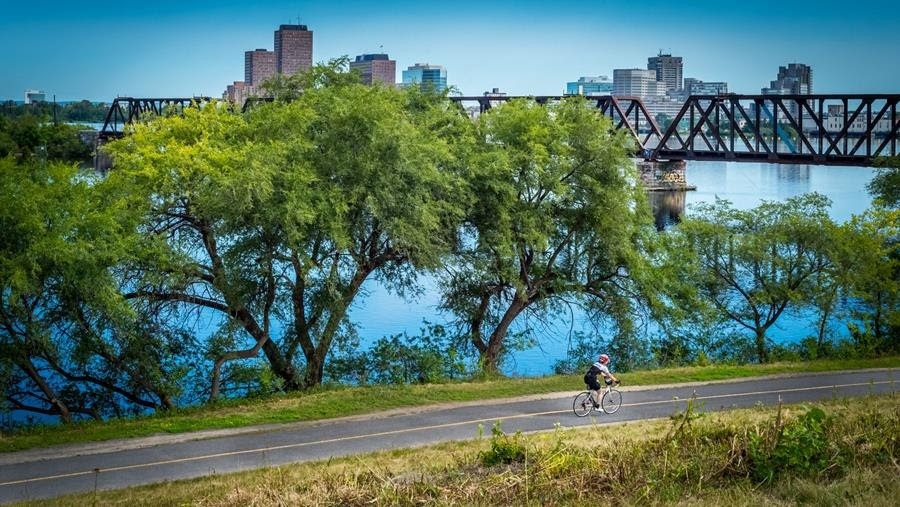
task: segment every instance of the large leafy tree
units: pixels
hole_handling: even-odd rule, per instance
[[[857,322],[850,324],[854,337],[864,341],[863,348],[871,353],[900,350],[900,229],[900,156],[878,159],[876,173],[867,187],[873,198],[873,208],[862,215],[855,217],[842,227],[847,240],[843,242],[844,248],[839,250],[841,280],[846,293],[851,296],[853,303],[851,313]]]
[[[780,202],[766,202],[750,210],[734,209],[728,201],[720,200],[699,205],[668,237],[669,258],[674,264],[669,267],[678,272],[677,278],[692,288],[683,294],[693,294],[696,303],[712,305],[723,317],[751,333],[758,361],[768,362],[769,354],[766,332],[790,306],[806,305],[826,296],[822,291],[831,291],[832,282],[823,283],[823,279],[834,275],[834,261],[832,253],[836,227],[828,215],[829,200],[819,194],[807,194]],[[675,302],[685,304],[690,297]]]
[[[838,266],[837,275],[844,293],[850,298],[851,315],[854,319],[849,323],[853,336],[860,341],[864,353],[874,353],[895,352],[900,350],[900,240],[900,211],[881,208],[876,208],[853,218],[841,227],[842,241],[837,244],[836,257]]]
[[[468,151],[466,174],[474,201],[467,214],[458,251],[448,265],[447,275],[443,279],[443,308],[452,312],[480,355],[483,370],[495,373],[508,343],[512,324],[523,314],[542,320],[569,302],[589,306],[591,315],[612,318],[624,332],[630,331],[634,296],[632,275],[640,268],[636,244],[648,219],[641,189],[637,183],[633,164],[629,157],[634,145],[623,132],[614,133],[609,121],[582,101],[573,99],[543,106],[528,100],[511,101],[479,117],[476,142]]]
[[[146,410],[173,406],[180,371],[166,337],[151,330],[149,320],[139,319],[121,295],[114,267],[131,252],[128,239],[121,226],[121,210],[103,201],[92,179],[68,165],[38,163],[14,164],[10,158],[0,160],[0,362],[0,371],[6,404],[11,409],[59,416],[65,422],[79,416],[99,417],[122,413],[132,407]]]
[[[465,133],[464,117],[437,96],[423,96],[416,91],[364,86],[344,78],[340,68],[325,66],[315,68],[301,80],[302,92],[291,94],[291,100],[259,105],[244,117],[217,106],[188,110],[183,117],[161,118],[136,128],[125,139],[110,146],[116,165],[110,179],[142,214],[148,237],[159,243],[158,254],[137,268],[132,297],[201,309],[224,317],[222,335],[214,354],[212,397],[218,395],[220,369],[231,360],[255,357],[261,349],[272,370],[289,390],[321,383],[325,361],[334,343],[353,328],[346,315],[367,280],[376,279],[397,290],[412,288],[418,267],[435,267],[452,244],[464,200],[454,170],[453,140]]]

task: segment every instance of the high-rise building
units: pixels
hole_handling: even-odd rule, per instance
[[[606,76],[598,76],[594,77],[580,77],[576,82],[567,82],[566,94],[571,95],[610,95],[613,90],[613,81]]]
[[[791,63],[786,66],[780,66],[776,80],[770,82],[770,87],[760,89],[763,95],[804,95],[813,93],[812,78],[812,69],[807,65],[800,63]],[[788,100],[786,104],[788,113],[792,116],[796,118],[800,112],[800,104],[796,101]]]
[[[666,94],[666,88],[665,83],[656,80],[656,74],[654,70],[634,69],[614,69],[613,74],[613,89],[612,94],[619,96],[635,96],[643,98],[658,97],[664,97]]]
[[[657,56],[648,58],[648,62],[647,69],[656,71],[656,79],[661,82],[665,82],[666,91],[677,91],[682,89],[682,82],[683,66],[682,57],[677,57],[660,52]]]
[[[27,104],[37,103],[46,101],[46,96],[45,92],[37,90],[25,90],[24,103]]]
[[[264,49],[258,49],[245,52],[245,75],[244,84],[252,86],[259,86],[267,79],[271,78],[276,72],[276,61],[275,52]]]
[[[396,82],[396,61],[389,59],[388,54],[364,54],[356,57],[355,61],[350,62],[350,70],[359,70],[363,83],[369,85],[376,83],[381,83],[390,86],[394,86]]]
[[[276,72],[286,75],[292,75],[310,69],[312,65],[313,32],[309,30],[306,25],[280,25],[279,29],[274,32],[274,51],[276,59]]]
[[[786,66],[780,66],[776,81],[770,81],[770,86],[761,90],[763,95],[774,95],[809,94],[813,93],[813,72],[810,66],[800,63],[791,63]]]
[[[420,86],[423,90],[433,90],[438,92],[442,92],[447,89],[447,70],[442,66],[436,65],[432,65],[425,63],[418,63],[402,71],[402,82],[404,86],[416,85]]]

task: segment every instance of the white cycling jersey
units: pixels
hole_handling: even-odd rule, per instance
[[[604,375],[604,377],[609,376],[610,372],[607,366],[602,364],[599,362],[595,362],[591,367],[588,373],[593,375],[600,374]]]

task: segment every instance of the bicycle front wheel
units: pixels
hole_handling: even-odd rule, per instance
[[[605,392],[601,400],[601,406],[604,412],[608,414],[613,414],[618,410],[622,402],[622,395],[617,389],[610,389],[609,391]]]
[[[577,417],[584,417],[590,413],[593,407],[593,403],[590,397],[590,392],[586,391],[578,394],[575,398],[573,404],[573,411]]]

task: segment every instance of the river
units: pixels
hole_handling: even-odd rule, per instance
[[[697,187],[696,191],[659,193],[650,197],[657,203],[656,224],[670,226],[682,214],[690,215],[691,206],[700,202],[712,202],[717,198],[730,200],[735,207],[748,210],[764,201],[779,201],[809,192],[819,192],[832,200],[831,217],[838,222],[845,221],[855,214],[860,214],[871,205],[871,197],[865,190],[874,173],[871,168],[828,166],[759,164],[755,163],[690,162],[685,170],[688,183]],[[424,292],[414,300],[406,301],[389,293],[375,283],[369,283],[365,288],[370,292],[366,298],[358,300],[349,313],[357,327],[363,347],[381,337],[405,332],[411,335],[418,334],[423,322],[444,323],[449,317],[438,312],[439,296],[433,280],[425,279]],[[519,376],[533,376],[551,373],[556,362],[565,359],[572,332],[595,333],[579,311],[575,310],[567,317],[558,319],[548,325],[521,321],[516,323],[518,330],[532,324],[540,345],[513,353],[510,360],[503,366],[504,373]],[[769,337],[779,343],[796,342],[815,333],[809,316],[786,313],[769,331]],[[834,321],[830,329],[838,336],[846,336],[846,326]]]

